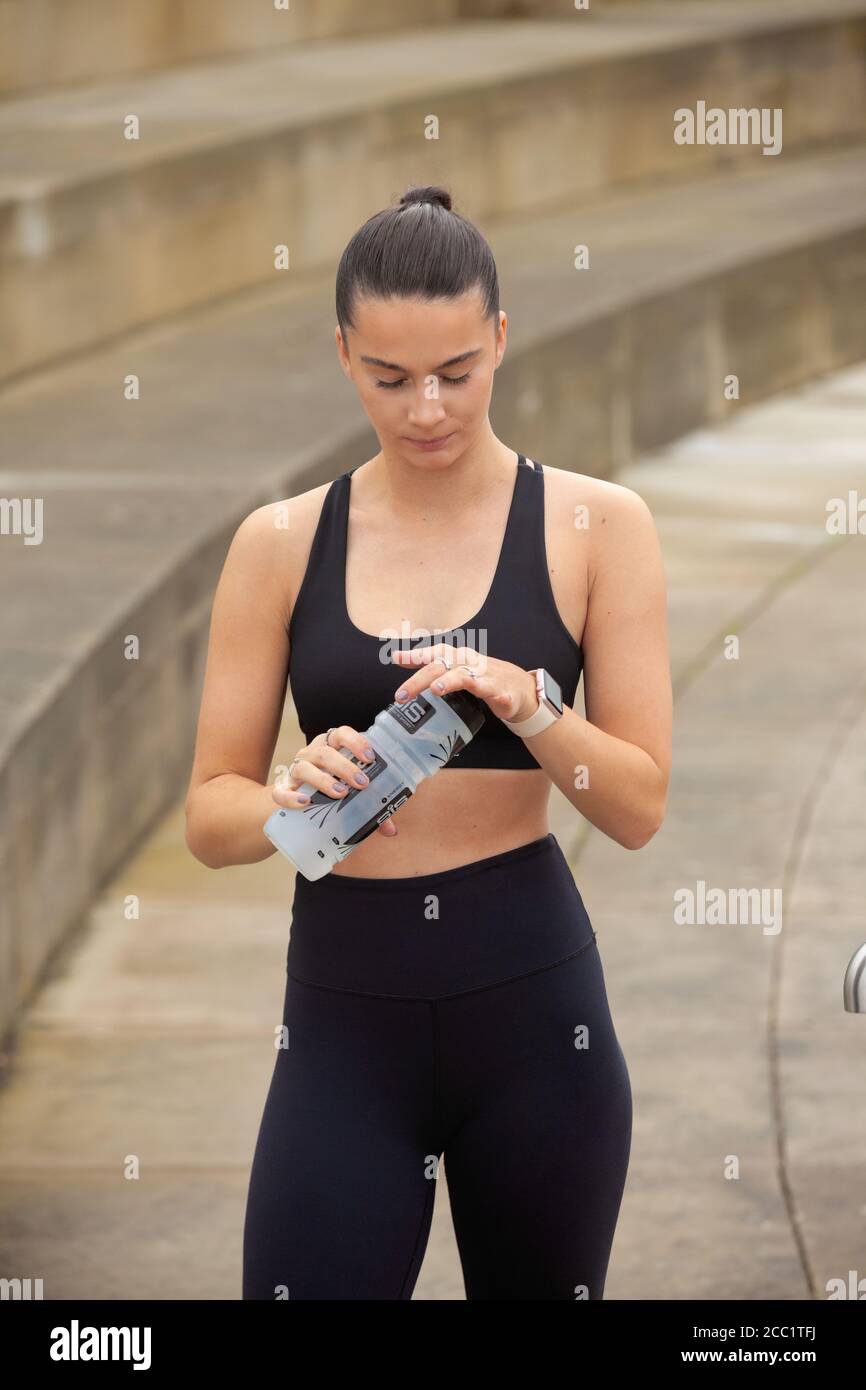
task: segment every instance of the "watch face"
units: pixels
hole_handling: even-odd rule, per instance
[[[561,687],[546,669],[543,674],[544,697],[550,704],[560,717],[563,712],[563,708]]]

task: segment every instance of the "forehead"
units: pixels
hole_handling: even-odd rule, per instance
[[[477,287],[454,299],[395,297],[387,299],[358,297],[354,313],[356,328],[350,331],[363,351],[373,351],[380,357],[393,356],[399,351],[399,361],[418,360],[432,355],[438,360],[450,351],[458,352],[476,343],[485,325],[481,292]]]

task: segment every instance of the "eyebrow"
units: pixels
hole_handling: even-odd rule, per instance
[[[440,364],[433,371],[438,372],[446,368],[460,364],[474,357],[482,351],[481,346],[455,356]],[[374,357],[361,354],[360,361],[384,369],[406,373],[409,370],[397,364]]]

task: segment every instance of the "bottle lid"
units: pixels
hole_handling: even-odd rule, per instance
[[[449,705],[468,728],[473,737],[477,734],[485,722],[485,710],[483,702],[467,690],[459,689],[439,697]]]

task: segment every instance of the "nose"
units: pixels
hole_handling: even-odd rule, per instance
[[[410,427],[415,428],[424,433],[430,432],[434,426],[445,423],[448,415],[438,402],[425,402],[429,408],[426,409],[419,405],[417,409],[410,409],[408,420]]]
[[[417,391],[413,394],[409,412],[409,418],[412,423],[436,422],[447,418],[441,396],[430,397],[426,396],[427,387],[426,383],[422,381]]]

